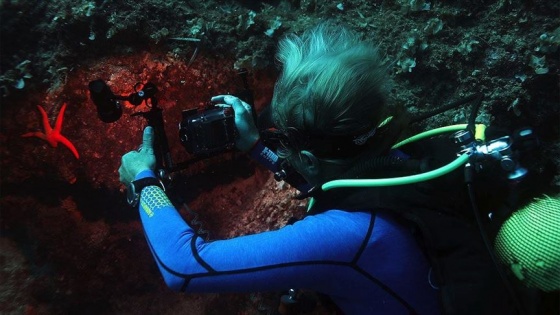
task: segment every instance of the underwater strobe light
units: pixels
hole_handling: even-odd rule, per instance
[[[519,280],[527,286],[540,289],[546,292],[560,290],[560,196],[552,197],[545,196],[535,200],[512,214],[503,224],[495,240],[495,247],[497,255],[502,262],[507,265]]]
[[[100,80],[91,81],[89,84],[90,96],[97,108],[98,116],[103,122],[108,123],[114,122],[118,120],[122,115],[122,109],[121,105],[118,101],[117,96],[113,93],[109,87],[103,80],[99,79]]]

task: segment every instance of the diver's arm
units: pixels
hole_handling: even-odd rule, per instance
[[[167,285],[174,290],[193,292],[243,292],[269,290],[281,290],[293,287],[316,289],[327,288],[333,272],[339,272],[348,268],[343,264],[352,260],[357,251],[364,234],[360,235],[359,230],[367,230],[367,226],[362,226],[362,220],[348,222],[327,216],[320,219],[314,216],[278,230],[224,240],[206,242],[184,221],[161,189],[156,186],[148,186],[142,192],[140,203],[140,214],[149,246]],[[356,235],[358,241],[346,238],[339,233],[341,224],[353,230],[352,235]]]

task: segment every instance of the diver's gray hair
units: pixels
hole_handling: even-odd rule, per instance
[[[347,28],[329,22],[321,24],[305,32],[301,36],[291,35],[280,41],[277,58],[283,67],[276,85],[271,105],[274,124],[280,129],[294,128],[304,133],[320,135],[347,135],[363,133],[377,126],[387,115],[386,110],[389,76],[374,44],[361,40],[358,35]]]

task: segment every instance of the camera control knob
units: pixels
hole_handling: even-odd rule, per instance
[[[506,171],[511,171],[515,169],[516,165],[515,161],[509,156],[503,156],[501,160],[500,159],[500,164],[503,170],[504,169]]]

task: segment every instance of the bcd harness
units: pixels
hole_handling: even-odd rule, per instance
[[[480,314],[512,314],[517,310],[523,312],[513,289],[495,261],[488,239],[493,238],[495,231],[511,210],[509,206],[504,206],[504,200],[508,200],[516,194],[511,191],[511,182],[521,179],[527,171],[516,162],[516,145],[535,141],[530,129],[523,129],[511,136],[505,136],[486,142],[485,135],[495,133],[494,129],[485,130],[484,126],[477,126],[476,136],[462,134],[467,125],[449,127],[442,132],[460,130],[451,137],[433,137],[429,134],[421,137],[426,138],[397,145],[401,155],[405,154],[408,158],[381,157],[373,160],[366,166],[358,166],[359,171],[351,170],[347,173],[352,175],[349,180],[336,180],[323,185],[312,193],[313,198],[310,203],[309,214],[335,209],[350,211],[362,211],[391,210],[406,225],[410,227],[431,264],[440,294],[443,310],[445,315]],[[494,215],[492,226],[480,218]],[[467,183],[468,190],[460,183]],[[478,202],[473,203],[476,194]]]

